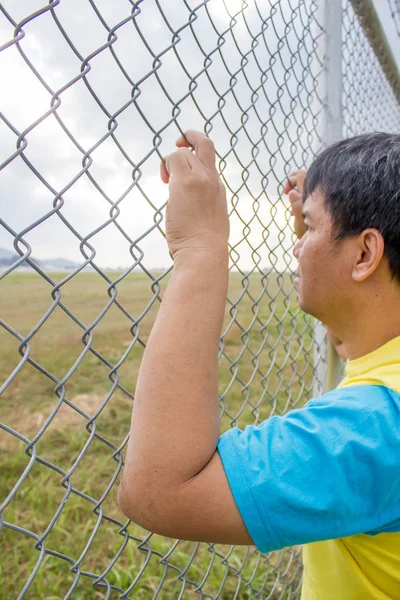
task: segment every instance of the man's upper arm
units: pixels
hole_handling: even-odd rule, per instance
[[[157,502],[153,500],[147,511],[142,505],[139,509],[140,515],[139,519],[129,515],[133,520],[151,531],[170,537],[188,540],[237,545],[253,545],[252,540],[243,521],[232,494],[218,451],[216,451],[210,461],[197,475],[170,492],[166,489]]]
[[[175,538],[231,544],[255,544],[261,552],[269,552],[284,547],[374,531],[392,531],[394,519],[399,523],[400,479],[397,453],[392,451],[400,445],[398,400],[386,388],[375,386],[355,386],[336,390],[307,404],[307,408],[294,410],[281,417],[271,417],[258,426],[247,426],[244,431],[232,427],[219,438],[218,449],[207,465],[192,479],[172,489],[161,488],[156,474],[146,474],[139,487],[132,482],[133,493],[125,507],[132,520],[152,531]],[[125,500],[131,494],[126,489]]]

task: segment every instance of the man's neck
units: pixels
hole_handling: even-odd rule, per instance
[[[389,332],[375,332],[376,335],[369,335],[369,332],[364,332],[363,336],[348,337],[343,343],[346,355],[350,361],[370,353],[382,346],[396,337],[400,336],[400,324],[397,329],[393,329]]]
[[[348,359],[353,360],[370,353],[400,335],[400,294],[393,287],[384,294],[366,294],[364,302],[357,305],[346,317],[346,321],[331,327],[332,331],[342,342]]]

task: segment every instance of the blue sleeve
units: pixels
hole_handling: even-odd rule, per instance
[[[261,552],[267,552],[289,546],[364,533],[374,534],[384,531],[400,531],[400,395],[382,386],[355,386],[338,389],[310,402],[302,409],[294,410],[283,416],[273,416],[258,426],[247,426],[244,431],[234,427],[219,438],[218,449],[234,498],[251,537]]]

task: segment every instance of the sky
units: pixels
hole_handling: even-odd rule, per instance
[[[19,47],[14,43],[0,53],[2,79],[1,110],[9,125],[0,120],[0,163],[7,162],[0,174],[1,220],[31,245],[33,256],[42,259],[63,257],[81,264],[93,251],[95,263],[103,268],[128,268],[137,257],[148,270],[166,268],[172,264],[163,234],[168,189],[159,178],[159,159],[172,151],[180,129],[201,129],[207,121],[210,135],[216,146],[219,168],[226,184],[231,225],[232,265],[246,271],[258,263],[260,268],[296,268],[291,252],[293,240],[287,203],[282,196],[282,182],[291,169],[307,167],[321,144],[320,53],[316,40],[321,33],[313,13],[313,0],[248,1],[245,11],[241,0],[198,2],[187,0],[144,0],[135,4],[129,0],[53,0],[53,14],[38,0],[6,0],[0,13],[0,45],[14,38],[14,25],[38,11],[36,16],[23,24]],[[393,48],[400,41],[390,11],[389,0],[373,0]],[[12,250],[14,236],[0,224],[0,246]],[[19,155],[10,161],[21,133],[27,165]],[[356,98],[353,111],[363,99]]]

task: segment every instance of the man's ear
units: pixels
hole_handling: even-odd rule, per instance
[[[356,259],[353,267],[352,276],[353,280],[357,282],[361,282],[365,280],[375,272],[381,262],[384,252],[384,242],[382,234],[377,229],[370,228],[363,231],[357,238],[357,248]]]

